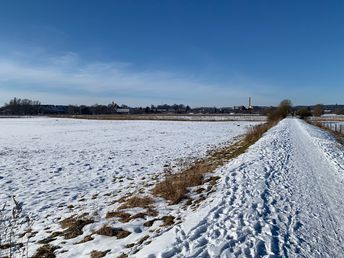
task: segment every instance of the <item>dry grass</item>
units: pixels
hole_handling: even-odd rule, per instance
[[[91,236],[93,235],[88,235],[84,237],[84,239],[77,243],[75,244],[80,244],[88,242],[93,240],[95,239]]]
[[[144,242],[148,239],[149,239],[150,236],[148,235],[146,235],[140,239],[137,243],[139,245],[143,244],[143,242]]]
[[[53,246],[46,244],[37,249],[36,253],[30,258],[54,258],[57,256],[54,253],[54,251],[58,248]]]
[[[93,258],[99,258],[104,257],[107,253],[111,251],[112,250],[100,251],[94,250],[90,253],[90,257]]]
[[[252,127],[243,138],[228,146],[211,151],[206,158],[199,160],[192,164],[182,167],[180,172],[174,173],[171,167],[166,167],[164,171],[164,178],[158,183],[157,183],[153,189],[153,194],[164,198],[170,202],[170,204],[176,204],[186,198],[190,187],[193,187],[202,185],[206,182],[205,177],[207,173],[212,172],[218,167],[222,166],[231,159],[235,158],[246,151],[246,149],[257,141],[268,130],[277,122],[271,122]],[[218,178],[216,178],[210,184],[215,185]]]
[[[174,224],[175,217],[170,215],[169,215],[162,217],[162,221],[163,221],[162,227],[164,227],[169,226]]]
[[[90,218],[86,218],[86,217],[82,215],[78,217],[73,216],[65,219],[59,222],[62,228],[65,229],[62,233],[65,239],[71,239],[83,234],[83,230],[82,232],[83,227],[94,222],[94,220]]]
[[[117,209],[125,209],[139,207],[149,209],[147,208],[151,208],[154,202],[153,198],[152,198],[148,196],[134,196],[124,201],[124,203]]]
[[[266,124],[262,124],[251,127],[248,132],[245,136],[244,141],[244,145],[251,145],[255,143],[256,141],[262,137],[264,133],[268,131],[271,127],[275,125],[274,123],[264,123]]]
[[[106,215],[106,219],[114,218],[118,218],[119,221],[123,223],[129,222],[131,219],[131,214],[121,211],[116,211],[112,212],[108,212]]]
[[[126,237],[131,234],[131,232],[124,230],[120,228],[115,228],[105,225],[95,232],[95,233],[99,235],[107,236],[111,237],[115,236],[116,238],[121,239]]]

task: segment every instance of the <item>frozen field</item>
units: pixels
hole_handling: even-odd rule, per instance
[[[56,221],[78,213],[99,211],[100,220],[113,200],[119,198],[129,192],[133,192],[152,176],[161,173],[164,165],[169,163],[173,164],[181,158],[192,157],[200,157],[206,154],[207,150],[225,143],[244,132],[253,122],[191,122],[145,121],[95,121],[45,118],[19,119],[0,119],[0,203],[11,202],[11,196],[15,195],[17,200],[23,203],[23,209],[35,218],[34,230],[39,232],[32,241],[42,240],[48,233],[58,228]],[[89,252],[86,247],[84,253],[80,251],[60,254],[60,256],[75,257]],[[112,239],[112,245],[115,253],[122,248],[125,243],[119,244]],[[142,236],[141,232],[137,231],[137,237]],[[135,239],[135,234],[131,234],[131,240]],[[67,248],[71,250],[76,247],[72,245]],[[30,253],[38,246],[33,245]]]

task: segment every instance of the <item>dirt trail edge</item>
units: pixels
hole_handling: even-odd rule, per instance
[[[220,187],[212,202],[202,208],[198,211],[190,214],[186,221],[156,239],[138,253],[137,257],[295,257],[344,257],[344,152],[341,146],[327,133],[298,119],[289,118],[282,121],[271,130],[245,153],[219,170],[223,177]]]

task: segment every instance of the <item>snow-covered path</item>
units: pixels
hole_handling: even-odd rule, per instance
[[[136,256],[163,257],[344,257],[344,153],[340,146],[326,133],[297,119],[285,119],[270,131],[243,155],[218,171],[224,175],[218,194],[208,207],[203,207],[206,211],[190,214],[190,218],[182,224],[175,227],[174,231],[158,238],[149,246],[139,252]],[[174,236],[175,240],[170,239]]]

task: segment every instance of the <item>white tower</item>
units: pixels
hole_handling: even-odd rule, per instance
[[[253,109],[251,99],[251,97],[249,97],[249,102],[248,109]]]

